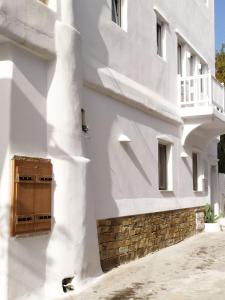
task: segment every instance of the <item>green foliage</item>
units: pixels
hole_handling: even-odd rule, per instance
[[[225,44],[222,44],[221,50],[216,54],[216,77],[219,81],[224,83],[225,85]],[[220,137],[220,141],[218,144],[218,157],[219,161],[218,163],[219,173],[225,173],[225,134]]]
[[[219,218],[219,216],[216,216],[214,213],[210,204],[207,204],[205,207],[205,215],[204,219],[205,223],[215,223]]]
[[[217,147],[218,153],[218,158],[219,160],[218,165],[219,169],[219,173],[225,173],[225,135],[221,135],[220,138],[220,142],[218,144],[218,149]]]
[[[222,44],[221,50],[220,51],[216,53],[216,77],[219,81],[224,83],[225,85],[225,44]]]

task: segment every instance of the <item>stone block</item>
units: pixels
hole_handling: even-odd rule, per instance
[[[202,208],[187,209],[149,214],[135,216],[123,217],[106,220],[97,221],[100,254],[103,271],[107,271],[116,266],[122,263],[127,262],[136,258],[141,257],[149,253],[174,244],[191,235],[195,234],[196,230],[200,231],[204,223],[204,214]]]

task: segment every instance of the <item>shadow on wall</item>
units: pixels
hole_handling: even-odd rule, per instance
[[[9,299],[21,297],[30,294],[39,294],[47,279],[46,268],[46,264],[53,270],[56,262],[47,255],[51,234],[40,236],[17,238],[8,238],[8,231],[4,239],[9,239],[9,254],[8,265],[9,283],[8,287]],[[13,148],[18,154],[22,153],[29,156],[40,155],[47,155],[47,150],[46,141],[47,141],[47,132],[53,132],[53,128],[46,122],[46,99],[45,102],[45,113],[41,113],[34,104],[33,101],[23,88],[23,87],[14,83],[11,97],[12,101],[10,116],[11,135],[13,139]],[[84,203],[86,215],[82,225],[86,228],[84,236],[81,237],[85,245],[85,252],[82,257],[83,271],[83,278],[87,273],[90,277],[98,275],[96,273],[98,262],[90,260],[90,253],[96,246],[96,236],[93,235],[93,221],[95,224],[94,216],[92,213],[94,209],[93,194],[91,187],[92,176],[95,176],[95,172],[87,174],[87,193],[86,197],[88,201]],[[53,141],[51,152],[57,153],[65,160],[76,166],[74,159],[66,153],[54,142],[54,139],[51,135],[48,139]],[[20,71],[30,84],[30,87],[37,90],[38,94],[43,94],[43,91],[29,77],[29,70],[26,70],[24,66],[21,66]],[[64,227],[57,226],[57,232],[62,236],[58,239],[67,242],[71,240],[70,232]],[[61,290],[62,277],[58,283]],[[98,6],[99,16],[101,12],[101,5]],[[43,96],[46,97],[47,93],[47,88]],[[86,221],[92,219],[92,223]],[[71,274],[65,274],[65,276],[71,276]],[[54,182],[54,189],[57,184]],[[35,100],[40,102],[40,99]],[[110,192],[110,185],[108,188]]]
[[[42,292],[40,288],[46,284],[46,265],[53,271],[56,263],[48,254],[48,249],[51,238],[51,233],[46,235],[20,238],[9,238],[8,231],[5,233],[1,231],[5,239],[9,240],[9,254],[8,265],[9,283],[8,287],[9,299],[14,299],[31,293],[37,295]],[[26,95],[21,87],[13,82],[12,97],[12,102],[10,115],[11,119],[11,136],[13,139],[12,149],[17,152],[30,156],[44,156],[47,154],[46,143],[47,137],[46,132],[53,132],[52,128],[46,121],[46,114],[41,114],[31,102],[31,99]],[[93,219],[93,204],[90,200],[86,205],[84,204],[87,219],[83,218],[83,226],[86,226],[86,236],[82,236],[83,243],[86,243],[87,255],[90,255],[90,251],[96,244],[93,246],[94,239],[93,234],[93,227],[91,222],[84,223],[88,220]],[[55,143],[53,137],[48,137],[54,144],[50,150],[53,153],[58,153],[60,157],[76,167],[76,162]],[[67,243],[72,240],[70,231],[66,231],[66,227],[57,225],[57,229],[58,239],[63,243]],[[89,264],[84,269],[84,274],[96,275]],[[62,286],[63,274],[58,283],[59,290],[62,290]],[[83,254],[83,266],[88,261]],[[53,194],[56,187],[56,182],[53,182]],[[71,276],[71,273],[63,275],[64,277]],[[54,217],[54,198],[53,200],[53,219]],[[54,222],[52,231],[54,231],[55,224]],[[85,238],[91,236],[91,240]],[[93,264],[100,263],[95,261]],[[92,274],[88,270],[92,270]]]
[[[152,185],[148,175],[140,162],[139,159],[130,145],[131,144],[122,144],[122,146],[133,163],[142,175],[143,177],[149,185]]]
[[[108,154],[108,147],[110,135],[112,128],[112,123],[101,123],[102,107],[99,107],[99,118],[93,120],[96,126],[92,126],[89,122],[92,112],[88,103],[92,99],[88,99],[87,100],[83,92],[81,107],[85,109],[86,113],[87,123],[91,125],[88,135],[90,135],[90,140],[84,133],[83,139],[86,156],[91,160],[87,170],[87,188],[86,190],[87,204],[85,220],[93,220],[88,224],[95,224],[96,228],[96,236],[97,234],[96,216],[99,208],[97,199],[100,192],[103,196],[102,189],[107,190],[107,194],[105,199],[106,203],[110,203],[110,210],[117,214],[119,213],[117,207],[112,197],[112,180],[110,171],[111,169]],[[80,33],[83,41],[82,48],[82,53],[87,53],[95,59],[95,55],[91,47],[87,49],[84,45],[86,45],[84,39],[87,39],[97,47],[104,63],[104,64],[109,65],[109,57],[107,48],[99,30],[100,23],[101,19],[102,11],[109,8],[109,2],[104,0],[93,1],[89,0],[74,0],[75,14],[75,24],[76,28]],[[96,269],[98,273],[98,266],[100,259],[97,263],[94,259],[90,260],[84,259],[91,256],[90,250],[99,252],[98,247],[98,241],[93,234],[93,228],[89,225],[86,229],[86,244],[83,263],[84,267],[84,275],[88,273],[90,276],[96,276]],[[98,144],[98,139],[101,133],[97,130],[99,125],[104,131],[104,138],[101,140],[101,144]],[[101,148],[99,153],[93,152],[92,145],[94,144],[95,149]],[[90,33],[85,32],[87,28],[91,28]],[[100,153],[101,158],[99,162],[97,157]],[[83,20],[88,20],[88,27],[86,22]],[[97,134],[98,138],[94,138]],[[104,174],[104,178],[102,178],[102,174]],[[96,166],[96,161],[98,162]],[[102,168],[104,169],[102,173]]]
[[[110,161],[109,152],[110,141],[113,125],[121,115],[129,120],[133,120],[132,115],[124,109],[113,114],[112,113],[106,123],[103,116],[110,113],[107,105],[98,106],[98,115],[96,115],[96,119],[92,119],[93,127],[91,142],[94,152],[90,151],[88,139],[85,141],[86,149],[86,156],[91,158],[91,162],[88,168],[86,183],[86,196],[85,217],[82,224],[85,228],[85,234],[82,238],[85,244],[85,251],[83,255],[83,278],[87,274],[95,276],[98,262],[94,261],[90,259],[91,253],[96,246],[96,236],[93,235],[93,225],[96,221],[92,211],[97,215],[97,211],[101,208],[97,205],[98,196],[103,197],[108,208],[109,213],[115,215],[119,214],[117,205],[112,194],[112,166]],[[45,283],[46,279],[46,263],[53,269],[55,263],[46,253],[52,234],[42,236],[13,239],[9,239],[9,252],[10,254],[8,262],[9,280],[9,298],[21,297],[28,293],[38,293],[41,288]],[[31,100],[23,91],[21,87],[14,84],[14,90],[12,96],[11,118],[12,126],[12,136],[14,136],[14,148],[24,153],[31,155],[35,152],[37,154],[40,152],[44,154],[43,149],[47,150],[45,143],[47,140],[46,132],[53,132],[53,128],[46,122],[46,115],[42,115],[31,102]],[[74,0],[75,12],[77,20],[77,29],[82,33],[83,29],[81,24],[87,23],[81,21],[82,18],[88,19],[88,24],[92,29],[93,35],[89,36],[93,43],[97,43],[99,49],[101,49],[102,61],[107,67],[109,64],[109,56],[108,51],[99,29],[99,25],[102,9],[109,8],[105,0],[95,1],[94,10],[92,0]],[[134,149],[129,149],[127,153],[133,163],[148,185],[151,185],[151,179],[139,159]],[[61,153],[61,156],[76,167],[73,158],[66,154],[55,142],[51,152]],[[70,240],[70,233],[63,227],[59,227],[58,231],[61,235],[61,240]],[[91,99],[84,99],[82,106],[90,105]],[[143,123],[140,112],[134,121]],[[144,121],[148,127],[149,122]],[[101,131],[103,139],[99,136]],[[94,109],[95,104],[91,103]],[[49,139],[54,140],[50,135]],[[40,95],[43,92],[39,90]],[[30,82],[31,86],[34,82]],[[4,239],[8,239],[7,235]],[[57,284],[61,285],[61,281]],[[87,49],[91,52],[92,49]],[[27,78],[29,82],[29,76]]]
[[[152,128],[153,131],[158,132],[162,131],[159,124],[161,121],[155,120],[154,124],[151,123],[151,118],[148,122],[148,115],[133,108],[127,110],[125,105],[115,101],[115,108],[117,104],[118,111],[111,109],[110,102],[104,103],[107,99],[103,100],[103,96],[92,91],[92,93],[86,91],[84,99],[84,107],[86,111],[88,123],[90,124],[90,140],[87,139],[86,143],[88,155],[91,159],[91,175],[93,179],[91,181],[92,189],[88,189],[89,197],[89,201],[93,201],[94,197],[96,204],[96,215],[104,218],[112,216],[119,216],[118,208],[115,197],[112,190],[116,184],[116,189],[121,191],[121,195],[124,195],[124,182],[120,180],[119,171],[123,174],[126,179],[126,184],[130,186],[131,190],[135,190],[135,183],[132,181],[129,170],[122,170],[123,162],[119,161],[120,157],[114,157],[114,161],[118,160],[117,165],[121,164],[115,171],[114,164],[109,156],[109,152],[112,145],[112,134],[119,119],[122,118],[127,119],[128,122],[140,124]],[[93,58],[98,60],[101,53],[101,61],[98,62],[100,66],[110,66],[109,53],[107,46],[107,41],[105,41],[102,33],[99,29],[100,23],[104,25],[104,33],[106,37],[107,24],[103,24],[104,20],[99,18],[102,8],[110,17],[111,9],[109,3],[112,1],[95,1],[94,8],[92,0],[75,0],[75,2],[80,9],[76,10],[77,29],[81,32],[81,36],[84,38],[84,44],[86,48],[82,50]],[[152,197],[152,189],[155,188],[155,174],[151,174],[146,169],[148,168],[140,158],[139,152],[134,144],[127,147],[121,147],[126,153],[131,162],[131,166],[135,167],[140,176],[145,181],[145,185],[151,188],[146,194],[141,193],[136,197]],[[147,155],[153,159],[154,169],[157,168],[157,159],[153,154],[154,149],[145,141],[153,137],[144,136],[139,127],[134,125],[135,130],[144,146]],[[180,139],[179,131],[175,126],[171,125],[171,127],[163,129],[163,134],[171,134]],[[123,96],[123,90],[116,78],[114,78],[114,83]],[[161,85],[161,80],[159,76],[158,83],[157,87]],[[87,28],[87,23],[83,21],[87,17],[89,26]],[[100,76],[95,82],[101,81]],[[87,47],[87,45],[93,45],[93,47]],[[166,193],[161,196],[167,197]],[[150,163],[149,168],[153,167]],[[89,27],[89,33],[86,32]],[[142,118],[143,114],[146,117]],[[126,198],[125,196],[120,198]]]

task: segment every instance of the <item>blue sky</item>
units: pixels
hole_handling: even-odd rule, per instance
[[[216,30],[215,34],[216,44],[216,50],[218,50],[221,48],[221,44],[224,43],[225,43],[225,0],[215,0],[215,22]]]

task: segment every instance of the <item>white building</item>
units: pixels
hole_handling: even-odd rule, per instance
[[[51,0],[44,4],[37,0],[0,0],[0,125],[1,146],[0,152],[0,300],[25,299],[50,299],[63,294],[62,281],[66,278],[73,278],[72,284],[77,290],[100,275],[102,271],[160,248],[177,242],[194,233],[201,222],[204,205],[211,202],[218,211],[217,136],[225,132],[224,87],[214,78],[214,0],[202,0]],[[51,159],[53,168],[51,230],[46,233],[10,234],[10,226],[16,226],[20,219],[32,225],[37,215],[17,215],[11,190],[14,178],[11,169],[11,160],[16,156]],[[33,174],[23,174],[33,182]],[[16,189],[21,183],[15,182]]]

